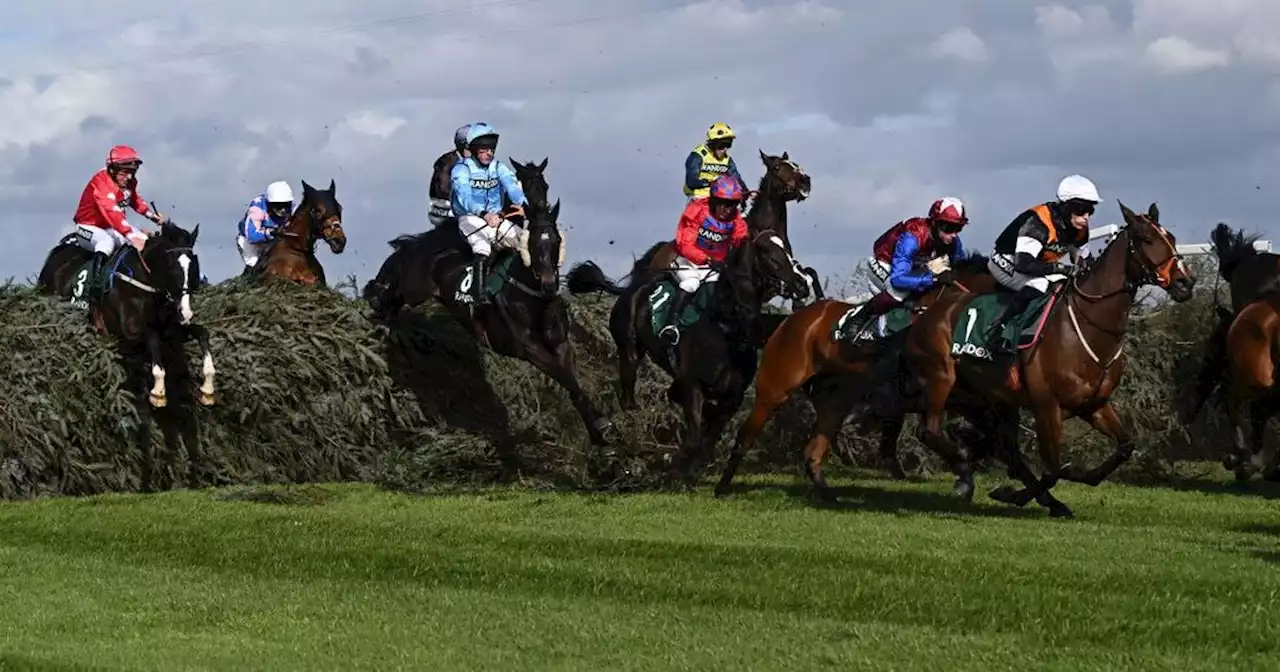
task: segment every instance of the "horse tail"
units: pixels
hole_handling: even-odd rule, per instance
[[[401,264],[403,249],[392,240],[392,246],[396,249],[383,263],[376,276],[365,285],[362,291],[362,298],[377,315],[385,318],[401,303],[398,299]]]
[[[1214,229],[1210,235],[1219,263],[1219,274],[1225,280],[1230,283],[1234,272],[1245,259],[1258,254],[1252,245],[1259,235],[1246,236],[1242,230],[1234,231],[1225,223],[1220,222]]]
[[[614,296],[619,296],[626,291],[628,282],[620,285],[609,279],[603,272],[598,265],[591,261],[585,261],[577,264],[570,270],[566,277],[567,290],[574,295],[602,291]]]

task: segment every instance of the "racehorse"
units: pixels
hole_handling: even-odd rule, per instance
[[[680,452],[672,463],[672,473],[679,472],[690,487],[698,481],[694,462],[710,454],[723,429],[741,404],[757,368],[760,296],[768,287],[780,285],[790,299],[808,290],[805,279],[799,274],[781,239],[771,229],[751,233],[748,242],[732,249],[725,259],[725,270],[710,289],[712,305],[701,318],[685,329],[677,347],[677,362],[671,362],[666,345],[655,334],[653,312],[662,299],[654,300],[663,282],[672,282],[668,275],[645,275],[642,259],[636,262],[625,286],[609,280],[594,262],[586,261],[575,266],[567,276],[567,287],[572,294],[602,291],[618,297],[610,314],[610,331],[618,351],[621,388],[621,405],[626,411],[637,408],[635,393],[637,370],[646,354],[673,378],[667,394],[669,400],[682,405],[687,428]]]
[[[923,391],[924,420],[918,432],[922,442],[947,457],[960,479],[955,494],[967,500],[973,496],[971,455],[941,432],[946,408],[989,408],[998,422],[995,429],[1012,476],[1026,485],[1022,491],[1002,486],[988,495],[999,501],[1022,506],[1037,498],[1054,516],[1071,517],[1073,512],[1049,492],[1060,478],[1096,486],[1129,458],[1134,446],[1130,435],[1110,401],[1124,370],[1123,344],[1130,310],[1139,287],[1153,284],[1164,289],[1179,304],[1192,298],[1195,280],[1177,251],[1175,236],[1159,224],[1159,212],[1154,202],[1143,216],[1119,203],[1126,224],[1091,266],[1074,274],[1066,284],[1052,288],[1055,298],[1036,340],[1016,355],[1013,362],[952,353],[958,319],[964,314],[970,327],[974,327],[976,294],[950,294],[940,297],[906,334],[905,357],[908,368]],[[1113,453],[1092,471],[1060,460],[1063,421],[1078,416],[1117,443]],[[1019,408],[1032,409],[1044,476],[1037,480],[1016,447]]]
[[[823,497],[830,498],[830,491],[822,472],[822,464],[849,413],[862,398],[836,382],[859,382],[880,363],[896,362],[900,352],[901,334],[893,335],[882,342],[871,339],[855,343],[833,340],[833,330],[854,306],[846,302],[824,299],[792,313],[775,329],[766,342],[755,382],[756,400],[752,412],[740,428],[716,491],[718,498],[729,494],[732,481],[744,455],[752,448],[769,419],[799,389],[804,387],[814,406],[816,415],[805,451],[806,471],[815,490]],[[946,291],[986,293],[994,290],[996,283],[987,266],[987,257],[972,254],[952,267],[954,284],[936,286],[921,295],[910,312],[912,321]],[[880,419],[880,453],[895,478],[905,477],[897,458],[896,448],[904,421],[904,414],[891,413]],[[843,378],[856,379],[852,381],[837,381]]]
[[[1206,343],[1202,366],[1188,404],[1183,409],[1181,418],[1184,424],[1190,424],[1230,369],[1226,347],[1227,334],[1233,319],[1243,308],[1280,284],[1280,254],[1258,252],[1253,245],[1259,235],[1245,235],[1243,231],[1233,231],[1224,223],[1219,223],[1210,235],[1219,262],[1218,269],[1220,277],[1228,283],[1231,297],[1231,310],[1215,305],[1218,321]]]
[[[254,267],[244,272],[251,277],[273,277],[307,285],[326,286],[324,270],[315,254],[315,245],[318,239],[323,239],[334,254],[340,254],[345,250],[346,238],[342,225],[342,206],[336,198],[336,185],[332,179],[328,189],[318,190],[302,180],[303,198],[285,226],[280,228]]]
[[[578,382],[573,346],[569,338],[570,319],[563,299],[558,296],[559,269],[564,257],[564,238],[558,227],[559,202],[548,208],[545,200],[548,189],[539,168],[520,177],[526,192],[528,208],[515,208],[510,216],[525,218],[526,227],[520,238],[519,250],[499,249],[490,263],[493,275],[506,278],[488,306],[473,306],[457,299],[463,277],[469,277],[472,252],[453,222],[420,234],[403,236],[389,242],[394,251],[383,263],[376,277],[364,286],[363,297],[380,319],[389,320],[404,306],[415,306],[433,298],[446,307],[456,320],[497,353],[528,361],[563,387],[586,426],[593,445],[603,446],[609,443],[605,433],[613,430],[613,423],[597,409]]]
[[[1255,470],[1262,470],[1265,481],[1280,481],[1280,463],[1273,448],[1268,457],[1264,452],[1264,429],[1267,421],[1280,410],[1280,391],[1276,387],[1276,369],[1280,359],[1280,289],[1272,289],[1243,307],[1229,324],[1228,332],[1222,344],[1230,369],[1226,398],[1227,412],[1233,427],[1234,451],[1223,460],[1226,467],[1234,470],[1238,481],[1247,481]],[[1246,447],[1243,424],[1243,410],[1249,406],[1251,445]]]
[[[762,150],[758,150],[766,170],[760,181],[759,188],[752,199],[750,210],[745,215],[749,230],[752,234],[767,230],[771,231],[781,239],[788,256],[793,254],[788,232],[787,202],[800,202],[809,197],[811,190],[811,179],[798,164],[790,160],[787,151],[780,156],[766,155]],[[659,273],[673,268],[675,257],[674,240],[666,240],[654,244],[641,256],[636,268],[643,269],[645,273]],[[798,297],[799,301],[823,299],[823,291],[816,271],[812,267],[802,266],[793,260],[793,266],[806,278],[807,291]],[[781,294],[781,287],[769,286],[762,291],[759,298],[761,306]]]

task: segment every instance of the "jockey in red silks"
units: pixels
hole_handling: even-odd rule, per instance
[[[139,252],[143,249],[149,231],[131,226],[126,219],[124,210],[126,206],[157,224],[167,222],[167,216],[152,210],[137,191],[137,170],[143,163],[134,148],[118,144],[109,151],[105,167],[94,174],[84,189],[73,218],[82,248],[93,253],[88,298],[91,302],[96,301],[101,271],[110,255],[126,242],[131,243]]]
[[[958,234],[968,223],[966,208],[958,198],[944,197],[933,203],[926,218],[915,217],[899,222],[875,241],[873,258],[867,260],[873,284],[881,291],[869,301],[851,318],[848,333],[858,333],[871,320],[890,311],[907,299],[927,291],[936,285],[952,282],[951,264],[967,256]]]
[[[666,322],[658,335],[672,347],[680,342],[676,319],[704,282],[717,282],[729,250],[742,244],[747,238],[747,225],[740,211],[746,192],[739,180],[731,175],[722,175],[710,184],[709,198],[691,200],[681,214],[675,241],[675,275],[678,285]]]

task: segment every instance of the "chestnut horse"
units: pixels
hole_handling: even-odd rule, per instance
[[[780,156],[765,155],[762,150],[758,150],[766,170],[754,195],[750,209],[744,216],[751,234],[769,229],[781,239],[787,254],[794,255],[788,233],[787,203],[791,201],[801,202],[810,196],[811,179],[798,164],[790,160],[787,151]],[[675,253],[673,239],[653,244],[641,257],[637,268],[645,269],[648,274],[668,271],[674,267]],[[795,261],[796,272],[802,275],[809,287],[806,293],[798,297],[799,301],[811,301],[822,298],[823,294],[816,270],[811,267],[802,267]],[[766,287],[759,298],[762,305],[782,294],[782,287]]]
[[[324,271],[315,254],[315,245],[318,239],[325,240],[333,254],[341,254],[345,248],[346,238],[342,225],[342,207],[336,198],[336,187],[333,179],[326,190],[317,190],[302,180],[303,199],[254,267],[246,270],[245,274],[254,277],[273,277],[307,285],[326,286]]]
[[[1223,345],[1230,372],[1226,388],[1227,412],[1233,427],[1234,452],[1224,459],[1224,465],[1234,470],[1237,480],[1247,481],[1255,471],[1262,471],[1265,481],[1280,481],[1280,464],[1273,449],[1269,455],[1263,451],[1265,423],[1280,410],[1280,391],[1276,387],[1276,368],[1280,358],[1280,289],[1272,289],[1255,301],[1245,305],[1230,323]],[[1243,412],[1246,404],[1249,408],[1251,436],[1251,446],[1246,446],[1243,424]]]
[[[1124,370],[1123,344],[1131,306],[1139,287],[1153,284],[1166,290],[1176,303],[1191,299],[1195,280],[1177,250],[1175,236],[1159,224],[1159,212],[1154,202],[1143,216],[1119,203],[1126,225],[1087,270],[1076,272],[1066,285],[1053,288],[1059,295],[1044,323],[1036,344],[1015,354],[1013,361],[952,354],[958,321],[978,295],[952,294],[941,296],[907,333],[905,358],[909,369],[924,392],[924,420],[918,432],[923,443],[947,457],[960,479],[955,494],[970,500],[974,494],[969,451],[953,442],[941,432],[945,411],[950,408],[990,408],[998,419],[999,451],[1010,459],[1009,472],[1026,486],[1016,492],[1006,485],[990,493],[991,498],[1023,507],[1034,498],[1046,506],[1053,516],[1072,517],[1072,511],[1049,493],[1059,478],[1096,486],[1129,458],[1134,446],[1130,435],[1110,401]],[[1070,417],[1080,417],[1117,443],[1113,453],[1092,471],[1060,460],[1063,422]],[[1019,408],[1032,409],[1044,475],[1037,480],[1016,447]]]
[[[1181,418],[1184,424],[1190,424],[1217,387],[1221,384],[1230,368],[1226,346],[1227,334],[1234,318],[1246,305],[1256,300],[1264,293],[1277,287],[1280,276],[1280,254],[1258,252],[1253,245],[1260,235],[1245,235],[1243,231],[1234,231],[1224,223],[1219,223],[1210,235],[1218,261],[1218,274],[1230,286],[1231,310],[1215,305],[1218,323],[1206,342],[1201,369],[1187,405],[1182,409]]]
[[[731,483],[745,453],[750,450],[773,413],[803,386],[815,407],[816,416],[805,452],[806,471],[818,494],[830,498],[830,491],[822,472],[822,464],[848,414],[862,397],[831,383],[840,378],[864,379],[876,363],[892,357],[895,362],[900,352],[901,333],[886,338],[897,346],[873,340],[853,342],[832,340],[833,328],[854,306],[845,302],[824,299],[796,311],[787,317],[768,338],[756,378],[756,402],[750,415],[740,428],[716,492],[718,498],[729,494]],[[993,291],[997,283],[988,268],[986,256],[974,254],[956,263],[953,269],[955,284],[935,286],[920,296],[911,310],[912,321],[947,290],[982,293]],[[895,477],[904,477],[897,458],[896,448],[905,415],[889,413],[880,418],[881,441],[880,452]]]

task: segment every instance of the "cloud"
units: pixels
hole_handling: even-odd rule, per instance
[[[986,61],[988,57],[985,43],[968,28],[963,26],[949,30],[930,46],[930,53],[937,57],[954,59],[969,62],[981,62]]]
[[[787,152],[814,177],[813,197],[789,208],[796,252],[825,273],[846,273],[883,229],[945,195],[959,196],[970,206],[969,248],[986,250],[1001,227],[1028,205],[1049,199],[1063,174],[1090,174],[1108,196],[1140,208],[1155,200],[1181,241],[1202,240],[1218,219],[1276,236],[1271,229],[1280,147],[1280,43],[1269,27],[1280,23],[1280,3],[1261,0],[1112,0],[1041,2],[898,0],[868,12],[836,0],[443,0],[437,2],[281,0],[272,9],[290,22],[244,23],[260,11],[261,2],[174,3],[170,0],[136,0],[104,19],[79,0],[15,3],[12,32],[0,40],[0,170],[0,225],[11,237],[0,249],[0,276],[34,276],[47,249],[68,226],[81,189],[113,143],[129,143],[144,155],[141,191],[182,223],[202,222],[201,265],[214,280],[239,273],[233,226],[249,200],[274,179],[338,186],[350,242],[343,256],[319,251],[330,277],[371,276],[389,251],[390,237],[424,229],[429,166],[462,123],[484,119],[502,131],[499,157],[548,161],[548,180],[570,234],[570,261],[596,257],[615,274],[652,242],[671,235],[684,201],[680,188],[684,158],[712,122],[726,121],[739,132],[733,155],[750,182],[763,173],[756,151]],[[1120,218],[1112,204],[1099,213],[1100,224]]]
[[[1224,50],[1203,48],[1183,38],[1175,36],[1167,36],[1149,43],[1145,51],[1146,57],[1155,68],[1163,73],[1176,74],[1192,73],[1227,66],[1231,56]]]

